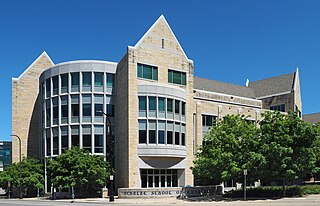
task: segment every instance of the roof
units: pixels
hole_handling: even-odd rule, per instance
[[[294,84],[295,72],[292,73],[283,75],[265,79],[256,81],[254,82],[250,82],[249,85],[250,88],[254,89],[255,94],[256,98],[279,94],[287,92],[291,92],[293,90]]]
[[[243,97],[251,98],[255,98],[255,94],[253,89],[243,86],[228,83],[216,81],[198,77],[194,76],[194,89],[196,89],[225,94],[233,95]]]
[[[319,113],[307,114],[302,116],[303,121],[308,122],[314,124],[320,122],[320,111]]]

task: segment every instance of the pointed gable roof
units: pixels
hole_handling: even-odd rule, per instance
[[[172,36],[174,40],[177,44],[179,48],[180,52],[181,51],[185,58],[191,61],[187,56],[179,42],[171,28],[165,18],[163,14],[153,23],[153,24],[148,30],[136,44],[134,47],[135,48],[136,48],[142,45],[145,39],[146,39],[154,33],[157,32],[158,29],[162,30],[163,33],[163,28],[160,27],[163,25],[168,29],[168,31]]]
[[[41,58],[43,58],[47,59],[47,60],[52,67],[54,64],[50,57],[49,56],[46,52],[47,51],[43,51],[37,58],[37,59],[33,61],[31,65],[25,70],[24,71],[18,78],[12,78],[12,80],[18,81],[20,79],[26,74],[27,74],[29,70],[31,70],[35,65],[36,67],[36,65]]]
[[[265,79],[252,82],[249,83],[249,87],[254,89],[255,94],[257,99],[274,95],[278,95],[288,93],[292,91],[293,91],[294,87],[295,79],[295,72],[292,73],[283,75]]]

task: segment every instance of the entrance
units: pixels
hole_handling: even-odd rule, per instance
[[[177,169],[141,169],[141,187],[144,188],[161,188],[174,187],[178,187],[178,173]]]

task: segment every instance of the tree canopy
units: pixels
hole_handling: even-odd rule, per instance
[[[41,189],[42,191],[44,188],[44,173],[43,166],[40,162],[40,161],[32,157],[24,157],[22,160],[22,176],[21,174],[22,180],[22,185],[24,189],[24,194],[30,193],[32,189],[37,188]],[[5,168],[3,172],[0,172],[0,186],[3,188],[8,189],[8,183],[10,180],[10,187],[13,192],[14,195],[17,195],[19,190],[20,180],[20,164],[19,162],[17,163],[13,163],[9,166]]]
[[[284,181],[293,180],[299,178],[305,178],[307,174],[313,174],[319,171],[316,163],[319,161],[320,155],[320,129],[319,125],[313,125],[304,122],[294,113],[285,114],[278,112],[267,112],[262,115],[263,119],[257,127],[243,116],[235,115],[227,115],[215,125],[213,125],[211,130],[207,133],[204,139],[206,143],[200,149],[198,153],[192,169],[198,184],[218,184],[224,181],[234,180],[241,182],[243,175],[243,170],[247,168],[249,181],[262,180],[266,182],[277,181]]]
[[[75,187],[77,197],[78,196],[92,196],[97,190],[105,185],[111,173],[109,163],[105,161],[103,156],[92,155],[88,152],[77,147],[73,147],[72,149],[66,151],[59,156],[52,159],[48,159],[47,164],[47,171],[48,177],[53,184],[57,188],[68,188]]]

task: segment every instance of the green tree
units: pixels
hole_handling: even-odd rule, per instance
[[[21,164],[22,168],[22,185],[24,190],[23,193],[26,194],[31,195],[31,196],[36,194],[36,192],[35,188],[38,188],[42,190],[44,189],[44,174],[43,165],[36,159],[32,157],[24,157]],[[9,166],[5,168],[3,172],[0,172],[0,183],[1,187],[6,189],[7,191],[8,189],[8,183],[10,180],[11,187],[11,191],[13,191],[13,195],[17,195],[19,191],[20,181],[20,163],[14,163]]]
[[[265,162],[264,156],[259,153],[260,149],[260,139],[257,135],[257,130],[255,126],[252,122],[246,120],[246,116],[234,115],[227,115],[215,125],[212,128],[205,136],[205,144],[200,149],[197,155],[197,158],[194,162],[193,173],[198,185],[202,184],[219,184],[223,181],[228,181],[232,179],[241,182],[243,178],[243,170],[247,168],[249,181],[253,181],[258,179],[260,168]]]
[[[110,168],[108,162],[105,161],[103,156],[92,155],[88,152],[77,147],[73,147],[72,149],[66,151],[59,156],[52,159],[48,159],[47,171],[48,177],[55,187],[60,188],[69,188],[74,187],[77,196],[94,196],[99,188],[103,187],[108,179],[110,175]]]
[[[287,181],[291,181],[298,178],[303,179],[308,174],[317,172],[319,169],[316,165],[316,163],[319,159],[319,149],[320,147],[318,127],[304,122],[298,117],[296,113],[283,114],[279,112],[267,112],[263,114],[263,119],[260,124],[261,125],[260,129],[262,145],[261,150],[262,155],[266,158],[266,164],[261,168],[263,172],[262,179],[267,182],[274,181],[282,181],[284,193],[285,195],[285,185]]]

